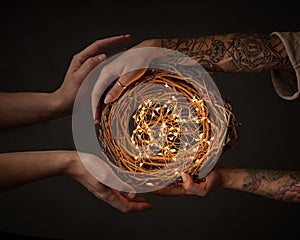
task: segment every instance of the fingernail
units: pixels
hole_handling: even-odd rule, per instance
[[[183,172],[182,177],[183,182],[186,182],[187,180],[187,175],[188,174],[184,173]]]
[[[128,40],[132,40],[132,38],[131,34],[127,34],[123,36],[125,37],[124,38]]]
[[[111,102],[112,100],[113,99],[111,94],[109,94],[105,97],[104,102],[106,104],[107,104]]]
[[[102,54],[98,56],[98,58],[101,62],[102,61],[106,59],[106,55],[104,54]]]

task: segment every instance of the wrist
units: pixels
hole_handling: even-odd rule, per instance
[[[56,152],[58,157],[57,159],[59,167],[58,168],[58,175],[69,175],[69,173],[70,169],[74,166],[77,160],[75,159],[78,158],[76,151],[70,151],[66,150],[64,151],[58,151]]]
[[[64,175],[74,178],[78,177],[81,174],[80,171],[82,168],[82,164],[79,156],[77,152],[78,151],[69,151],[65,153],[64,166],[62,173]]]
[[[227,167],[219,167],[217,170],[221,179],[220,184],[220,188],[225,189],[225,188],[229,189],[233,187],[234,179],[234,175],[235,169]]]
[[[221,178],[221,188],[230,189],[236,189],[238,190],[242,188],[243,183],[243,179],[245,175],[245,170],[243,169],[235,168],[223,167],[218,170],[220,174]]]
[[[60,94],[60,89],[59,89],[55,91],[51,93],[50,92],[50,97],[52,113],[55,118],[62,117],[68,115],[70,112],[71,111],[65,108],[64,97],[63,99],[61,92]]]

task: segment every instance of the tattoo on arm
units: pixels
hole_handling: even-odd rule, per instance
[[[259,72],[267,70],[283,69],[288,70],[293,70],[284,46],[282,42],[278,37],[261,34],[250,34],[236,33],[234,34],[220,35],[197,38],[179,39],[163,39],[161,43],[162,47],[179,51],[191,57],[201,64],[205,68],[210,71],[239,72]]]
[[[246,175],[243,180],[243,185],[242,190],[266,196],[274,199],[286,201],[291,202],[300,202],[300,172],[292,172],[273,170],[259,170],[248,170]]]

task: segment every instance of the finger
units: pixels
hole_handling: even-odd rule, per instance
[[[120,77],[114,85],[108,92],[105,97],[104,102],[106,104],[110,103],[116,100],[122,93],[129,84],[137,80],[145,73],[146,69],[140,69],[129,72],[128,72],[121,76]]]
[[[98,114],[96,114],[97,106],[99,102],[100,98],[105,90],[109,85],[111,83],[119,76],[114,75],[111,71],[109,71],[104,68],[103,68],[98,79],[95,84],[92,91],[91,96],[91,103],[93,116],[95,119],[95,120],[99,118]]]
[[[108,57],[104,54],[101,54],[94,57],[92,57],[86,60],[78,70],[74,74],[76,75],[76,79],[80,79],[81,81],[82,82],[86,77],[93,69],[107,58]]]
[[[193,181],[193,180],[189,174],[185,173],[183,173],[182,176],[183,184],[182,184],[184,189],[185,189],[187,194],[196,194],[194,193],[198,191],[196,190],[198,190]]]
[[[125,213],[137,211],[141,211],[151,209],[152,207],[152,205],[148,202],[135,202],[129,201],[118,192],[114,190],[112,190],[107,194],[110,194],[107,199],[106,202],[107,202],[112,206]]]
[[[129,192],[131,193],[121,191],[120,192],[123,196],[127,198],[132,199],[136,198],[136,193],[134,192]]]
[[[128,35],[123,35],[110,37],[105,39],[98,40],[96,41],[74,56],[70,65],[70,71],[75,71],[88,59],[95,56],[103,53],[107,55],[108,57],[116,53],[117,52],[122,50],[130,45],[131,41],[131,35],[127,34]]]
[[[193,182],[193,180],[190,175],[186,173],[182,173],[181,176],[182,176],[183,184],[186,185],[191,185]]]
[[[128,199],[129,202],[148,202],[148,200],[146,198],[142,197],[136,197],[132,199]]]
[[[183,183],[183,187],[188,195],[192,195],[194,194],[202,196],[204,195],[204,188],[205,182],[202,182],[198,184],[194,183],[193,180],[189,174],[185,173],[182,174]]]
[[[186,192],[182,184],[172,184],[170,185],[152,192],[153,193],[157,195],[166,196],[181,196],[186,195]]]
[[[125,203],[125,207],[123,208],[123,212],[130,212],[143,211],[151,209],[152,207],[151,203],[150,203],[144,198],[141,197],[134,199],[134,201],[132,200],[124,199]],[[122,208],[121,209],[122,211]]]

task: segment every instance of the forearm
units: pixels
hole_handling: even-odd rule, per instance
[[[189,56],[201,64],[206,69],[209,71],[232,72],[258,72],[279,69],[292,70],[292,67],[283,44],[279,38],[275,36],[271,36],[264,34],[255,34],[233,33],[232,34],[216,35],[194,38],[189,38],[181,39],[177,38],[169,39],[160,39],[160,46],[181,52]]]
[[[0,154],[0,192],[4,191],[17,186],[33,181],[57,175],[64,174],[71,165],[76,157],[76,153],[72,151],[39,151],[35,152],[24,152],[4,153]]]
[[[221,176],[222,176],[223,188],[239,190],[252,193],[279,200],[290,202],[300,202],[300,172],[286,171],[273,170],[251,169],[237,169],[225,168],[220,170]]]
[[[49,93],[24,92],[12,93],[8,93],[0,92],[0,129],[4,129],[35,124],[51,120],[59,116],[58,107],[58,102],[54,100],[53,94]]]

